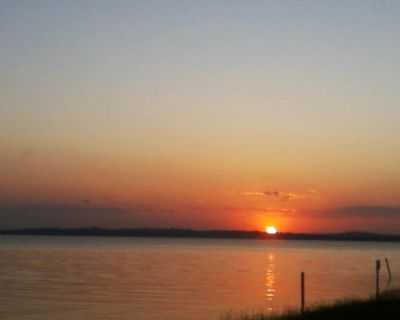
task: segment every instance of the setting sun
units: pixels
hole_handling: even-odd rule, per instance
[[[272,226],[267,226],[265,229],[265,231],[267,234],[271,234],[272,235],[277,233],[279,231],[275,228],[277,227]]]

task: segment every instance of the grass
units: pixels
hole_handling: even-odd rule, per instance
[[[243,314],[236,316],[229,314],[222,318],[224,320],[303,320],[335,320],[358,319],[400,319],[400,291],[391,291],[382,294],[381,298],[377,300],[373,298],[366,300],[359,300],[343,301],[337,302],[331,305],[325,305],[309,309],[308,309],[302,314],[299,312],[290,311],[279,315],[266,315],[261,313],[249,314]]]

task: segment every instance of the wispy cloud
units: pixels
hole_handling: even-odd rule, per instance
[[[243,192],[242,195],[247,196],[264,196],[265,194],[264,192],[252,191],[245,191],[247,192]]]
[[[247,191],[242,193],[242,195],[247,196],[262,196],[276,199],[282,201],[289,201],[302,199],[309,198],[316,195],[318,193],[314,188],[303,193],[291,192],[286,192],[274,190],[272,191]]]
[[[366,217],[374,217],[378,218],[393,217],[400,217],[400,206],[386,206],[382,205],[380,206],[358,205],[348,206],[340,207],[332,209],[329,213],[332,215],[341,216]]]
[[[285,215],[291,215],[295,213],[296,213],[297,210],[293,208],[267,208],[262,211],[265,213],[269,213]]]

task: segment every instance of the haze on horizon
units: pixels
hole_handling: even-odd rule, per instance
[[[266,225],[276,225],[281,231],[301,232],[361,230],[400,233],[400,106],[399,102],[400,58],[400,2],[396,1],[116,1],[20,1],[2,0],[0,4],[0,120],[0,228],[51,226],[71,227],[86,226],[113,227],[177,227],[263,230]]]

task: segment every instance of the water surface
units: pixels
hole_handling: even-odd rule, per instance
[[[299,306],[299,275],[301,271],[306,271],[306,303],[310,305],[348,297],[367,297],[374,293],[374,273],[375,259],[389,257],[394,277],[392,286],[400,285],[400,244],[388,243],[309,241],[249,240],[132,238],[1,236],[0,243],[0,319],[54,319],[67,320],[95,319],[178,320],[185,319],[202,320],[219,319],[225,312],[257,311],[274,312]],[[382,287],[386,285],[387,273],[382,268]]]

